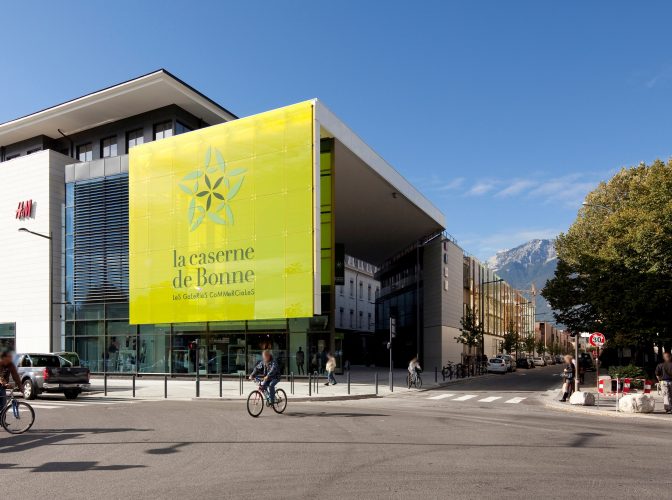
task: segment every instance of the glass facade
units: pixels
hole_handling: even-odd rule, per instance
[[[339,363],[342,355],[340,343],[333,335],[333,326],[330,313],[333,309],[333,254],[332,195],[333,143],[323,141],[321,181],[322,265],[322,316],[307,318],[229,322],[215,322],[135,325],[129,324],[128,268],[128,176],[124,174],[73,182],[66,184],[65,230],[65,323],[63,345],[66,350],[78,352],[83,365],[98,373],[148,373],[195,374],[234,374],[251,371],[264,349],[272,350],[284,373],[304,371],[322,371],[326,360],[326,353],[333,350]],[[297,365],[297,353],[300,349],[298,360],[304,359],[302,366]]]
[[[0,323],[0,349],[6,349],[14,352],[15,345],[16,333],[16,323]]]

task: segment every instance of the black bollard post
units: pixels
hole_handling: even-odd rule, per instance
[[[196,395],[197,398],[200,397],[200,378],[198,375],[198,371],[195,383]]]
[[[347,394],[350,395],[351,389],[351,382],[350,371],[348,371],[347,374]]]
[[[223,395],[223,376],[221,372],[219,374],[219,397],[221,398]]]
[[[107,396],[107,373],[105,373],[104,376],[104,396]]]
[[[164,399],[167,399],[168,376],[166,375],[164,375]]]
[[[135,398],[136,396],[136,376],[134,373],[132,376],[132,397]]]
[[[313,395],[311,393],[312,391],[312,376],[309,372],[308,377],[308,393],[309,397]]]
[[[438,383],[438,369],[439,368],[435,367],[435,383]]]

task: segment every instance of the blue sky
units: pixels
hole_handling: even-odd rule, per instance
[[[552,237],[570,225],[585,193],[622,166],[669,156],[672,149],[672,42],[669,33],[671,2],[568,1],[562,2],[516,1],[352,1],[138,2],[5,2],[1,8],[0,122],[163,67],[241,116],[317,96],[446,213],[448,229],[469,252],[484,258],[535,237]]]

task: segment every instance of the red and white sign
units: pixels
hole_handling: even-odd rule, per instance
[[[602,347],[606,342],[606,340],[603,334],[598,332],[595,332],[590,335],[589,339],[589,343],[593,346],[598,347]]]
[[[23,219],[32,217],[33,200],[23,201],[19,202],[16,212],[15,219]]]

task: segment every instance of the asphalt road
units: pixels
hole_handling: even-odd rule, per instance
[[[266,410],[258,420],[248,416],[242,402],[204,401],[115,402],[98,398],[83,399],[74,403],[54,402],[51,408],[39,408],[35,428],[23,436],[0,435],[0,487],[21,497],[134,499],[139,498],[403,498],[518,498],[531,495],[543,498],[602,498],[669,497],[671,485],[668,457],[672,439],[668,422],[563,413],[545,408],[546,390],[560,385],[555,366],[499,376],[469,380],[431,391],[398,391],[391,397],[354,401],[290,403],[284,416]]]

